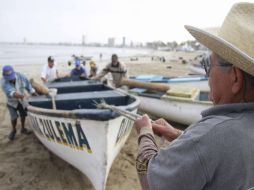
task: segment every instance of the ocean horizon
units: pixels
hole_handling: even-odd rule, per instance
[[[26,64],[24,65],[35,64],[40,64],[47,63],[48,56],[53,56],[57,62],[62,63],[72,59],[72,55],[92,57],[92,60],[96,61],[100,61],[100,54],[102,54],[102,60],[109,60],[112,54],[117,54],[121,58],[135,56],[146,56],[154,50],[148,49],[129,48],[101,47],[74,46],[62,45],[48,45],[26,44],[0,44],[0,61],[1,65],[19,65]]]

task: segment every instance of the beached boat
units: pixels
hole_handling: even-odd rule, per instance
[[[146,82],[163,83],[171,83],[169,84],[178,83],[183,83],[203,81],[207,81],[208,79],[209,78],[203,75],[184,76],[172,77],[167,77],[159,75],[139,75],[137,76],[131,76],[130,79],[142,81]]]
[[[122,116],[107,109],[99,109],[94,105],[94,101],[100,102],[101,98],[107,103],[135,113],[140,102],[135,97],[118,90],[113,89],[99,82],[86,80],[84,81],[68,81],[68,78],[48,84],[48,88],[55,88],[59,91],[55,97],[56,110],[52,109],[52,100],[48,97],[44,95],[30,98],[29,100],[28,113],[31,120],[33,131],[40,141],[51,151],[78,169],[89,178],[96,190],[104,190],[108,174],[113,161],[126,141],[132,129],[133,122]]]
[[[201,91],[196,88],[190,88],[175,86],[170,86],[170,89],[166,92],[158,92],[144,89],[140,88],[134,88],[129,90],[129,92],[134,94],[139,98],[141,102],[139,108],[140,112],[146,113],[157,118],[162,118],[182,124],[189,125],[201,119],[201,111],[202,111],[212,106],[212,102],[208,101],[208,91]]]
[[[190,62],[188,67],[192,74],[206,75],[206,73],[204,69],[204,64],[208,64],[206,62],[210,61],[209,60],[209,56],[206,55],[210,54],[206,51],[201,54],[196,56],[193,61]]]
[[[186,87],[193,87],[198,88],[201,90],[209,91],[208,81],[208,77],[204,75],[197,75],[185,76],[171,77],[167,77],[159,75],[139,75],[137,76],[131,76],[130,79],[144,82],[159,83],[169,84],[171,86],[178,86],[180,85]]]
[[[193,74],[206,75],[205,71],[202,65],[200,64],[190,64],[188,67],[189,69]]]

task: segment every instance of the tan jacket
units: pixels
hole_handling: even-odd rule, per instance
[[[127,78],[128,78],[127,69],[125,65],[125,64],[118,62],[119,63],[115,66],[112,65],[112,63],[107,64],[103,70],[95,77],[92,78],[95,79],[100,79],[108,73],[110,73],[112,74],[113,82],[116,88],[120,87],[120,83],[122,79]]]

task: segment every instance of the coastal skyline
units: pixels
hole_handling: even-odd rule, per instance
[[[216,27],[221,25],[226,14],[235,2],[241,2],[238,0],[226,0],[222,1],[216,0],[211,1],[205,0],[198,0],[188,1],[180,0],[176,1],[158,0],[84,0],[56,0],[52,1],[48,0],[39,0],[35,1],[29,0],[0,0],[1,4],[0,11],[0,42],[23,42],[24,40],[28,42],[34,42],[57,43],[61,42],[72,43],[81,43],[84,38],[86,43],[98,42],[99,43],[107,43],[109,38],[115,38],[116,44],[121,44],[124,36],[126,39],[126,44],[130,44],[131,41],[135,43],[140,43],[155,41],[162,41],[166,42],[175,41],[179,42],[193,39],[184,28],[184,25],[193,25],[201,28]]]

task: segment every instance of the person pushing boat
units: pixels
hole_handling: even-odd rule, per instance
[[[25,125],[25,121],[27,114],[25,98],[26,98],[26,91],[33,95],[37,95],[35,91],[32,87],[27,77],[22,74],[18,72],[15,72],[13,67],[9,65],[5,65],[2,69],[2,75],[3,77],[1,81],[1,85],[4,92],[7,98],[7,107],[9,111],[10,117],[11,119],[12,129],[9,135],[9,140],[14,140],[16,135],[16,130],[17,120],[20,115],[21,125],[21,134],[27,134],[25,135],[31,134],[31,131],[26,128]]]
[[[93,80],[99,80],[105,76],[106,74],[111,73],[113,80],[113,85],[117,88],[121,87],[121,83],[122,79],[126,79],[128,78],[128,74],[127,69],[124,63],[120,62],[119,63],[118,56],[115,54],[113,54],[111,58],[111,63],[108,63],[102,70],[99,74],[94,77],[90,78]]]
[[[84,78],[88,78],[87,77],[86,69],[81,65],[81,61],[77,59],[76,61],[75,59],[75,68],[72,69],[70,75],[71,77],[75,77],[75,76]]]

